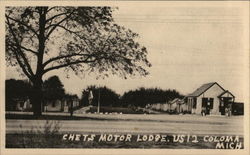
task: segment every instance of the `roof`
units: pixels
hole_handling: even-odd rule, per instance
[[[176,98],[173,100],[169,102],[172,104],[178,101],[179,99],[180,98]]]
[[[176,98],[168,103],[173,104],[176,102],[177,103],[183,103],[185,101],[182,99]]]
[[[200,96],[202,94],[214,85],[217,84],[224,92],[225,90],[216,82],[210,82],[212,83],[207,83],[202,85],[202,86],[197,89],[192,93],[186,96],[196,97]]]
[[[235,97],[232,93],[227,90],[225,91],[218,96],[219,97],[220,97],[226,93],[228,93],[234,97]]]

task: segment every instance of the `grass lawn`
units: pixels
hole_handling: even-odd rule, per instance
[[[141,110],[135,108],[121,107],[109,107],[104,106],[100,107],[100,112],[105,113],[116,113],[131,114],[142,114],[147,112],[144,112]],[[86,112],[90,112],[92,113],[97,112],[97,108],[98,107],[95,106],[91,107],[89,111]]]

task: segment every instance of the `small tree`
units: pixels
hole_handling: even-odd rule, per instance
[[[6,58],[8,65],[17,66],[21,68],[21,73],[25,75],[32,83],[33,89],[33,94],[31,97],[31,102],[33,106],[34,115],[41,115],[41,106],[42,92],[43,76],[47,73],[54,70],[63,68],[67,71],[71,70],[78,75],[91,72],[102,73],[97,75],[108,76],[110,73],[119,75],[125,78],[129,75],[140,75],[144,76],[149,73],[143,68],[151,66],[147,59],[147,52],[146,48],[141,46],[136,40],[138,35],[130,30],[116,24],[112,16],[113,8],[109,7],[59,7],[54,6],[50,7],[6,7],[5,13],[6,33]]]

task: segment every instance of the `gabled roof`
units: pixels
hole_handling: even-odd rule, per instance
[[[212,83],[207,83],[202,85],[202,86],[197,89],[192,93],[186,96],[195,97],[197,97],[204,93],[206,91],[214,85],[216,84],[217,85],[224,91],[225,91],[224,88],[223,88],[216,82],[210,82]]]
[[[234,97],[235,97],[232,93],[227,90],[225,91],[218,96],[219,97],[220,97],[226,93],[228,93]]]

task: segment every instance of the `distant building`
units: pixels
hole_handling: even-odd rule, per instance
[[[157,110],[161,110],[161,104],[163,103],[154,103],[156,104],[151,104],[151,109]]]
[[[14,99],[15,105],[15,107],[10,110],[19,111],[30,111],[32,108],[32,103],[31,105],[30,101],[28,97],[26,98],[16,98]]]
[[[186,111],[186,106],[185,108],[184,100],[177,98],[175,98],[175,99],[169,102],[168,105],[169,106],[168,111],[172,113],[172,112],[177,113],[182,113]]]
[[[235,97],[230,91],[226,90],[216,82],[212,82],[212,83],[203,84],[203,85],[190,94],[185,98],[186,101],[187,111],[194,114],[201,114],[202,111],[205,111],[207,115],[208,114],[221,115],[225,115],[226,111],[232,110],[232,105],[235,99]]]
[[[44,104],[43,108],[44,107],[43,111],[46,112],[69,112],[71,107],[74,109],[74,108],[79,107],[79,104],[80,102],[77,96],[78,95],[64,95],[66,96],[61,99],[59,99],[51,101],[44,101],[43,106]]]
[[[150,104],[146,105],[146,108],[152,109],[154,110],[167,112],[174,113],[182,113],[186,111],[186,104],[185,106],[184,101],[183,99],[175,98],[175,99],[165,103],[158,103]]]
[[[54,100],[48,101],[48,100],[43,101],[42,106],[43,104],[43,111],[46,112],[70,112],[70,108],[76,109],[80,105],[80,101],[77,95],[66,95],[61,99]],[[27,98],[15,98],[13,99],[14,105],[9,111],[32,111],[32,103],[31,105],[30,100],[27,96]]]

